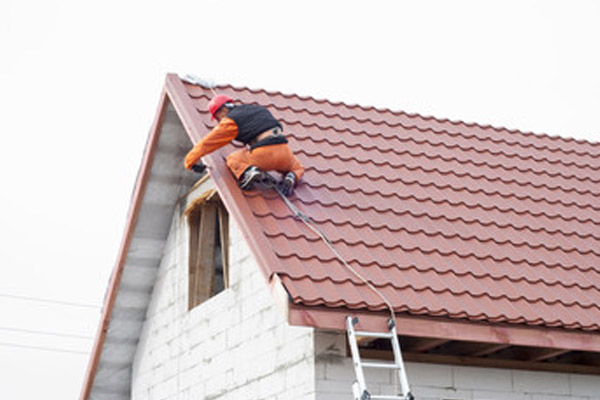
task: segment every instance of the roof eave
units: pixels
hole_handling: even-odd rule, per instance
[[[396,315],[396,324],[399,335],[405,336],[475,342],[505,344],[515,346],[524,346],[562,349],[573,351],[600,352],[600,336],[596,333],[535,326],[511,326],[507,324],[493,324],[481,322],[457,321],[444,318]],[[289,321],[290,325],[305,326],[330,330],[345,330],[345,319],[347,315],[357,316],[364,330],[385,331],[389,313],[368,311],[314,307],[292,304],[289,311]]]

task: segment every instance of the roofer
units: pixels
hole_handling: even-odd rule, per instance
[[[264,171],[278,171],[285,175],[279,184],[280,190],[287,196],[291,194],[296,184],[301,178],[304,172],[304,168],[288,146],[288,141],[282,133],[282,125],[266,108],[258,105],[233,105],[233,99],[228,96],[220,94],[215,96],[209,103],[208,108],[213,120],[217,119],[218,125],[214,128],[189,151],[185,158],[184,164],[185,168],[198,172],[203,172],[206,166],[199,161],[202,157],[235,140],[243,143],[245,147],[234,152],[226,157],[226,164],[238,180],[240,188],[244,190],[251,190],[258,183],[265,179]]]

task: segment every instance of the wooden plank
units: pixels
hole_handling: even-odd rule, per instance
[[[215,268],[216,230],[217,206],[213,203],[208,202],[203,204],[200,222],[199,247],[197,269],[198,267],[198,278],[196,281],[195,294],[198,304],[210,298],[214,290]]]
[[[527,349],[527,355],[525,358],[526,361],[542,361],[559,356],[565,354],[569,352],[568,350],[558,349]]]
[[[456,356],[435,354],[415,353],[403,353],[405,361],[447,364],[495,368],[500,368],[557,372],[575,373],[600,375],[600,366],[576,364],[551,363],[545,362],[534,362],[508,359],[486,358],[482,358],[462,356]]]
[[[482,357],[490,355],[507,348],[511,346],[507,344],[490,344],[484,346],[478,350],[472,351],[472,352],[468,354],[468,356],[475,357]]]
[[[188,255],[188,309],[192,309],[196,304],[197,300],[195,294],[196,282],[198,278],[198,263],[199,241],[199,216],[195,215],[191,215],[188,219],[189,234]]]
[[[412,340],[410,344],[403,347],[403,351],[408,351],[416,353],[425,352],[431,350],[444,344],[450,341],[446,339],[435,339],[423,338],[419,338],[415,340]]]
[[[222,257],[223,271],[224,285],[225,289],[229,288],[230,284],[229,279],[229,217],[226,209],[222,203],[219,203],[218,212],[219,224],[220,238]]]
[[[600,366],[579,364],[570,364],[539,362],[533,362],[518,360],[490,358],[483,358],[463,356],[407,352],[403,351],[403,355],[404,361],[413,362],[455,365],[470,366],[490,368],[500,368],[539,371],[574,373],[600,375]],[[393,356],[392,351],[365,349],[361,349],[361,356],[365,359],[393,360]]]

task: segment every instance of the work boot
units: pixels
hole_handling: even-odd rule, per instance
[[[283,195],[284,194],[286,197],[293,194],[293,190],[296,183],[296,177],[294,173],[292,172],[288,172],[283,179],[279,184],[279,189]]]
[[[247,168],[240,180],[239,185],[242,190],[252,190],[255,183],[261,181],[263,173],[259,168],[255,166],[250,166],[252,167]]]

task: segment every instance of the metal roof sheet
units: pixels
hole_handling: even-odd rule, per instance
[[[347,261],[369,279],[392,303],[396,311],[408,315],[421,315],[482,322],[553,327],[587,331],[600,331],[600,144],[379,109],[222,85],[216,89],[243,102],[266,105],[283,124],[292,149],[306,167],[306,173],[291,201],[313,219]],[[246,192],[243,197],[268,246],[259,251],[275,253],[275,261],[265,266],[267,273],[279,275],[294,304],[302,306],[370,310],[385,309],[384,302],[344,268],[317,235],[298,222],[274,192]],[[200,86],[182,83],[204,130],[213,127],[206,109],[213,92]]]

